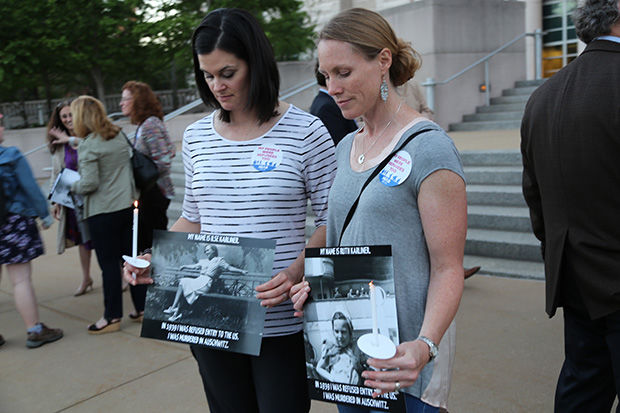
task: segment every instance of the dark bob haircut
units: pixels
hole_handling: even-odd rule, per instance
[[[198,61],[198,55],[208,54],[217,49],[230,53],[247,63],[249,71],[249,91],[246,109],[256,110],[259,122],[264,123],[277,114],[275,110],[278,103],[279,87],[280,79],[272,47],[258,21],[247,11],[234,8],[223,8],[212,11],[208,14],[194,32],[192,38],[192,44],[195,78],[200,95],[205,105],[220,109],[220,118],[226,122],[230,122],[230,113],[223,109],[208,87]]]

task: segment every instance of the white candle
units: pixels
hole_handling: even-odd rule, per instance
[[[371,306],[372,317],[373,329],[372,334],[377,336],[378,332],[378,322],[376,302],[376,294],[375,287],[372,281],[369,284],[369,290]]]
[[[138,206],[138,202],[137,200],[134,202],[133,219],[132,243],[132,257],[137,257],[137,251],[138,231],[138,212],[139,214]]]

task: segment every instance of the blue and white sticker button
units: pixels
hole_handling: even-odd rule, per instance
[[[380,182],[385,185],[391,187],[399,185],[403,183],[411,173],[412,165],[411,155],[403,149],[395,154],[381,171],[379,177]]]
[[[281,150],[277,146],[273,145],[259,145],[254,151],[252,155],[252,165],[256,170],[261,171],[270,171],[276,168],[281,164],[283,155]]]

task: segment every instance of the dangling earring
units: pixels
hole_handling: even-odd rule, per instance
[[[385,102],[387,101],[388,95],[388,85],[386,81],[385,76],[383,76],[381,85],[380,86],[380,91],[381,99]]]

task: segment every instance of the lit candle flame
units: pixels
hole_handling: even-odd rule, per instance
[[[138,202],[136,199],[133,204],[136,209],[138,206]]]

